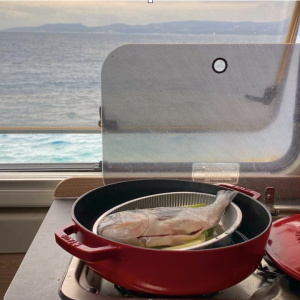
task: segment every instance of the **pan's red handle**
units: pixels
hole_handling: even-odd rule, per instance
[[[111,246],[104,246],[96,248],[92,248],[82,244],[78,242],[69,236],[70,234],[75,233],[75,224],[72,222],[56,230],[55,237],[57,244],[61,246],[65,250],[74,256],[82,260],[89,262],[95,262],[101,260],[107,259],[115,256],[119,248]]]
[[[216,185],[232,189],[240,192],[252,197],[257,200],[260,200],[261,194],[255,191],[253,191],[249,189],[234,185],[228,184],[218,184]]]

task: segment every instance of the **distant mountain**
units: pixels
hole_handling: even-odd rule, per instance
[[[139,34],[217,34],[236,34],[240,35],[255,34],[260,35],[264,34],[269,35],[276,35],[282,33],[287,24],[288,20],[284,21],[274,22],[232,22],[210,21],[186,21],[176,22],[154,23],[146,25],[130,25],[118,23],[105,26],[93,27],[88,27],[78,23],[76,24],[47,24],[35,27],[20,27],[7,29],[2,31],[15,32],[70,32],[93,33],[116,33]]]
[[[81,24],[77,23],[78,24],[63,24],[57,23],[59,24],[47,24],[40,26],[34,27],[17,27],[3,30],[3,31],[16,32],[89,32],[90,28]]]

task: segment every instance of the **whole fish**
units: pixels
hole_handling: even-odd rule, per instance
[[[99,223],[97,233],[106,238],[122,243],[144,247],[171,246],[180,245],[195,239],[200,236],[203,231],[215,226],[218,224],[226,208],[231,202],[238,192],[234,191],[219,190],[217,194],[216,200],[211,204],[207,206],[194,208],[188,207],[162,207],[147,209],[140,209],[118,212],[107,216]]]

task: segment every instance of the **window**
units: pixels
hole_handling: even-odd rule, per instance
[[[137,2],[71,2],[8,2],[0,2],[0,166],[1,170],[40,170],[79,169],[99,171],[99,166],[95,167],[102,159],[102,142],[99,109],[101,105],[101,70],[103,62],[110,52],[122,45],[130,43],[253,43],[280,43],[285,42],[294,6],[293,2],[186,2],[182,1],[149,3],[145,1]]]

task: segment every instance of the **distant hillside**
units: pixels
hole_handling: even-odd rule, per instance
[[[7,29],[6,29],[2,31],[17,32],[89,32],[90,28],[81,24],[45,24],[45,25],[34,27],[19,27]]]
[[[130,25],[118,23],[105,26],[93,27],[88,27],[81,24],[47,24],[35,27],[20,27],[7,29],[2,31],[15,32],[70,32],[93,33],[117,33],[140,34],[214,34],[212,33],[221,34],[232,34],[245,35],[249,34],[266,35],[276,35],[281,33],[287,25],[287,21],[273,22],[231,22],[209,21],[183,21],[177,22],[154,23],[146,25]]]

